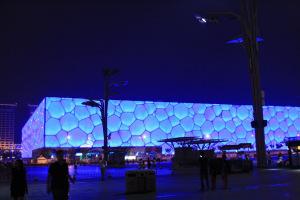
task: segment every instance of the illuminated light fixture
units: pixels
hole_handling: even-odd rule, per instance
[[[71,137],[69,134],[67,137],[68,141]]]
[[[136,160],[136,156],[125,156],[125,160]]]
[[[206,139],[209,139],[210,137],[209,133],[208,135],[207,133],[205,136]]]
[[[205,16],[197,14],[194,14],[195,19],[200,23],[204,24],[209,23],[218,23],[219,21],[219,20],[218,16],[210,15],[205,15]]]
[[[142,138],[145,139],[148,137],[145,135],[143,135]]]
[[[80,152],[79,152],[74,155],[76,156],[80,156],[84,155]]]
[[[199,15],[195,14],[194,16],[197,21],[201,23],[207,23],[207,19]]]
[[[244,43],[244,39],[242,37],[238,37],[238,38],[231,40],[230,40],[225,43],[230,44],[239,44]],[[265,40],[261,37],[257,37],[256,40],[258,43],[261,42],[262,42]]]

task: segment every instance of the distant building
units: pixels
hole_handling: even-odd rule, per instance
[[[207,139],[223,139],[227,141],[222,145],[227,145],[245,143],[250,143],[255,149],[255,134],[254,130],[251,126],[251,121],[253,121],[253,110],[251,105],[212,104],[142,101],[110,100],[108,108],[108,130],[109,134],[108,143],[109,147],[117,148],[122,147],[161,147],[162,154],[166,154],[170,153],[170,145],[159,141],[166,138],[187,137],[197,137]],[[77,152],[85,148],[95,149],[103,147],[103,138],[104,140],[101,117],[101,114],[97,108],[89,107],[82,104],[87,99],[72,98],[46,97],[39,105],[22,129],[22,154],[23,158],[29,158],[34,157],[32,153],[34,150],[45,149],[53,149],[62,148]],[[281,144],[285,137],[295,137],[300,131],[300,107],[276,106],[264,106],[264,118],[269,121],[265,131],[265,140],[268,149],[272,150],[274,145],[277,145],[276,150],[288,148]]]
[[[16,112],[17,104],[0,104],[0,149],[11,149],[14,145],[15,132],[16,122]]]

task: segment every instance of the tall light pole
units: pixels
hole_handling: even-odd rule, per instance
[[[103,146],[104,160],[108,162],[108,137],[109,137],[107,124],[108,126],[108,104],[111,94],[111,87],[116,87],[123,86],[127,85],[127,81],[125,81],[117,83],[111,83],[111,77],[117,74],[119,71],[116,69],[105,68],[103,71],[104,86],[103,91],[103,99],[101,99],[99,103],[95,101],[91,100],[84,102],[82,104],[87,106],[96,107],[100,109],[103,132]]]
[[[207,18],[199,15],[195,15],[196,19],[201,23],[213,22],[217,22],[219,17],[225,16],[239,20],[241,24],[242,32],[242,43],[245,48],[247,52],[249,63],[249,71],[251,82],[253,101],[253,116],[254,120],[250,123],[254,129],[255,127],[256,154],[257,152],[257,167],[262,168],[266,167],[266,152],[265,141],[264,128],[266,125],[266,120],[263,119],[263,103],[261,86],[260,79],[259,67],[258,52],[258,43],[257,38],[258,34],[257,17],[257,0],[241,0],[242,4],[241,13],[239,14],[232,12],[211,12],[207,14]]]
[[[108,104],[110,96],[111,91],[110,90],[110,80],[112,76],[118,73],[118,71],[119,70],[106,68],[106,69],[103,70],[104,86],[104,90],[103,109],[104,110],[100,113],[104,116],[102,121],[104,140],[104,144],[103,148],[104,152],[104,160],[107,161],[108,159],[108,129],[107,125],[108,119]]]

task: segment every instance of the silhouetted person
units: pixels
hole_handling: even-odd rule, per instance
[[[56,152],[57,160],[57,161],[51,164],[49,168],[48,174],[47,187],[47,191],[48,193],[52,192],[54,200],[66,200],[68,199],[69,191],[69,181],[74,182],[73,178],[69,175],[68,165],[64,159],[63,156],[63,151],[59,150]]]
[[[283,165],[283,157],[281,152],[279,152],[278,157],[278,162],[277,160],[278,167],[282,167]]]
[[[270,151],[268,151],[267,156],[267,166],[270,167],[272,166],[272,159],[270,153]]]
[[[203,153],[201,152],[199,160],[200,168],[200,174],[201,186],[201,190],[205,190],[205,186],[206,183],[206,188],[209,189],[209,181],[208,179],[209,175],[208,173],[209,169],[209,165],[207,156]],[[205,184],[203,183],[205,182]]]
[[[140,158],[139,165],[140,170],[141,169],[145,169],[146,165],[145,167],[145,161],[141,159]]]
[[[152,163],[153,161],[152,166],[155,170],[157,172],[156,159],[153,159]]]
[[[74,169],[77,170],[78,166],[77,161],[75,161],[74,165]]]
[[[248,161],[249,161],[249,155],[247,154],[245,154],[245,160]]]
[[[216,157],[215,156],[214,154],[213,157],[210,161],[209,164],[210,169],[211,181],[211,190],[215,190],[216,188],[216,179],[218,171],[218,161]]]
[[[221,173],[222,176],[223,184],[224,189],[227,189],[228,187],[228,177],[229,169],[229,165],[226,154],[227,153],[223,152],[222,157]]]
[[[147,168],[150,169],[151,167],[151,161],[149,157],[148,156],[147,163]]]
[[[144,159],[142,162],[142,169],[145,169],[146,167],[146,161]]]
[[[103,159],[105,158],[100,158],[100,163],[101,177],[101,181],[104,181],[105,179],[105,175],[107,164],[105,160]]]
[[[77,172],[78,166],[78,164],[76,160],[74,164],[74,168],[73,181],[75,182],[77,177],[78,171]]]
[[[23,200],[26,193],[27,194],[28,192],[26,176],[26,171],[22,160],[18,159],[19,160],[16,160],[14,165],[12,168],[11,186],[10,191],[11,189],[11,195],[12,199],[17,200]]]

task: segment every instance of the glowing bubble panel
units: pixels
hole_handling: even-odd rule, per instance
[[[159,140],[173,137],[194,136],[215,139],[224,139],[228,140],[225,144],[234,144],[242,142],[249,142],[255,146],[255,135],[254,130],[251,126],[252,117],[252,106],[246,105],[236,105],[185,103],[163,102],[112,100],[109,103],[108,116],[108,131],[110,135],[109,146],[147,146],[162,145],[164,153],[168,146],[157,141]],[[100,110],[82,105],[83,99],[61,98],[46,98],[45,124],[45,147],[98,147],[103,145],[103,134]],[[264,109],[264,116],[268,121],[268,125],[265,129],[266,141],[267,148],[273,148],[286,137],[293,137],[300,133],[300,107],[265,106]]]
[[[92,108],[81,104],[86,100],[82,99],[62,98],[57,98],[47,97],[46,99],[46,103],[45,142],[45,147],[98,147],[100,143],[103,143],[103,138],[101,116],[100,111],[96,108]],[[115,126],[110,126],[113,124],[121,124],[121,119],[114,115],[109,118],[109,130],[118,130],[119,128]]]
[[[22,129],[22,157],[24,158],[28,158],[32,157],[32,150],[44,147],[44,129],[45,121],[44,123],[45,111],[45,99],[44,99],[37,108],[33,114],[29,119]]]

